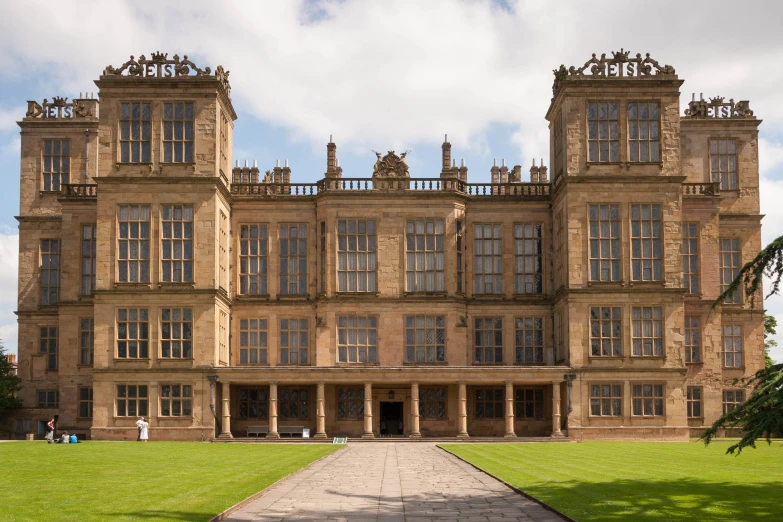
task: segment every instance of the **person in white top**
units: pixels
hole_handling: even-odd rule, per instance
[[[148,430],[149,424],[144,417],[141,417],[136,423],[139,432],[138,436],[138,440],[144,442],[148,441]]]

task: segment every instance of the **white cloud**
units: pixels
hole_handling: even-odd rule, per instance
[[[0,108],[0,133],[19,131],[19,127],[17,126],[16,122],[22,119],[27,110],[25,106],[19,106],[8,108]]]

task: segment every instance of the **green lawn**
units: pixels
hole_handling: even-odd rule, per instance
[[[638,521],[783,521],[783,449],[777,441],[770,446],[761,442],[756,449],[746,449],[737,457],[724,454],[729,442],[718,441],[705,448],[702,443],[655,443],[615,442],[499,444],[445,444],[440,446],[580,522],[629,520]]]
[[[322,444],[218,444],[163,442],[137,443],[90,442],[75,445],[50,445],[38,442],[34,443],[0,443],[0,517],[4,521],[87,521],[160,520],[205,521],[234,504],[315,460],[336,450],[342,446]]]

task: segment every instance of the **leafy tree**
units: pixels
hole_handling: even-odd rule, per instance
[[[6,355],[6,351],[0,340],[0,419],[7,410],[21,406],[21,401],[16,397],[16,393],[22,388],[21,379],[17,376],[11,373],[11,364]]]
[[[727,453],[738,454],[746,447],[755,447],[755,442],[760,438],[765,438],[769,445],[773,434],[783,433],[783,364],[775,364],[767,355],[767,366],[752,376],[738,381],[738,382],[755,388],[748,400],[721,416],[705,433],[702,437],[706,445],[710,443],[720,429],[733,427],[741,429],[744,433],[741,440],[727,449]],[[783,236],[776,239],[759,252],[755,258],[743,266],[733,281],[715,301],[713,307],[717,306],[743,287],[750,299],[751,306],[755,305],[756,298],[760,293],[764,275],[771,279],[771,288],[766,297],[779,293],[781,281],[783,277]],[[765,315],[765,350],[777,343],[768,337],[775,334],[777,323],[774,317]]]
[[[765,353],[765,367],[769,368],[775,364],[769,353],[771,348],[778,346],[778,342],[770,337],[776,335],[777,320],[774,316],[765,314],[764,319],[764,331]]]

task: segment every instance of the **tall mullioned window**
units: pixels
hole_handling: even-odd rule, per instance
[[[439,420],[446,418],[446,388],[440,387],[421,387],[419,390],[419,416],[424,419]]]
[[[292,319],[280,319],[279,343],[280,349],[280,364],[309,364],[308,352],[309,342],[309,323],[308,319],[302,319],[292,318]]]
[[[267,364],[267,319],[240,319],[240,364]]]
[[[151,109],[149,103],[122,103],[120,115],[120,163],[151,163]]]
[[[635,416],[664,416],[663,384],[634,384],[632,387],[632,414]]]
[[[239,418],[264,419],[268,419],[269,395],[269,391],[268,387],[262,387],[258,388],[241,388],[239,396]]]
[[[481,317],[474,320],[474,363],[479,364],[502,364],[503,360],[503,321],[502,317]]]
[[[194,105],[191,101],[185,103],[164,103],[163,134],[163,150],[165,163],[194,163]]]
[[[553,164],[554,168],[553,176],[553,180],[558,179],[563,173],[564,168],[563,153],[564,148],[563,131],[563,115],[559,112],[554,114],[553,123],[553,140],[554,160]]]
[[[121,417],[129,417],[148,416],[148,404],[149,398],[147,385],[118,384],[116,387],[116,416]]]
[[[147,309],[123,309],[117,309],[117,357],[133,359],[138,358],[144,359],[149,357],[148,345],[149,341],[149,322]]]
[[[463,221],[456,221],[456,259],[457,265],[456,269],[457,277],[457,293],[464,293],[464,269],[463,248],[464,244],[463,231]]]
[[[475,224],[474,229],[474,273],[475,281],[474,294],[503,294],[502,273],[502,266],[503,262],[502,249],[501,224]]]
[[[590,281],[621,281],[621,271],[620,218],[619,205],[589,205],[589,212],[590,273]]]
[[[481,388],[474,390],[474,414],[475,418],[504,418],[504,390],[501,388]]]
[[[618,103],[588,103],[588,162],[619,162],[619,156]]]
[[[279,265],[280,295],[307,295],[307,224],[281,224],[279,230]]]
[[[119,207],[118,266],[118,278],[119,282],[145,283],[150,281],[149,263],[150,255],[150,206],[124,205]]]
[[[405,317],[406,326],[405,331],[406,336],[405,341],[406,354],[404,359],[408,363],[428,363],[445,362],[445,316],[418,315]]]
[[[698,223],[682,223],[682,252],[683,274],[683,282],[686,293],[693,294],[699,293],[698,228]]]
[[[737,159],[736,140],[732,139],[710,139],[710,166],[711,178],[713,182],[720,182],[720,190],[737,190]]]
[[[46,356],[46,370],[58,370],[58,327],[41,327],[39,330],[39,351]]]
[[[663,328],[662,307],[632,307],[632,356],[659,357],[663,356]]]
[[[737,407],[744,402],[745,394],[743,390],[725,390],[722,392],[722,396],[723,414],[727,413],[733,410]]]
[[[743,350],[742,325],[723,325],[722,327],[722,337],[721,341],[723,354],[723,368],[743,368]]]
[[[633,102],[628,104],[628,129],[629,161],[634,162],[660,162],[660,157],[659,145],[660,141],[659,132],[659,108],[658,103],[650,102]]]
[[[741,267],[741,253],[739,239],[726,239],[722,238],[719,240],[720,246],[720,293],[725,292],[738,273]],[[723,301],[727,304],[741,304],[742,301],[740,288],[738,288]]]
[[[663,277],[662,255],[661,210],[660,205],[654,204],[631,205],[631,245],[632,279],[636,281],[660,281]]]
[[[515,269],[515,294],[539,294],[543,292],[543,278],[542,273],[543,269],[542,246],[542,226],[538,224],[515,224],[514,229]]]
[[[376,226],[374,220],[338,220],[338,292],[377,292],[377,245]],[[322,246],[326,246],[324,239]]]
[[[239,275],[240,281],[240,294],[247,295],[268,295],[267,275],[268,271],[268,228],[266,224],[240,225],[240,253],[239,257],[240,265]]]
[[[518,364],[544,364],[543,333],[543,318],[537,317],[515,318],[515,362]]]
[[[620,307],[591,307],[590,312],[590,326],[591,356],[596,357],[622,357],[622,316]]]
[[[338,334],[338,362],[361,363],[377,363],[377,318],[373,316],[341,316],[337,318]]]
[[[590,387],[590,416],[614,416],[619,417],[623,415],[622,410],[622,384],[592,384]]]
[[[51,305],[56,304],[59,300],[60,278],[60,268],[61,242],[57,239],[42,239],[40,245],[40,277],[41,305]]]
[[[165,308],[161,310],[161,357],[174,359],[179,358],[188,359],[193,357],[192,345],[193,333],[193,323],[192,310],[188,308]]]
[[[78,393],[79,400],[78,403],[78,418],[93,418],[93,387],[78,387]]]
[[[45,191],[60,191],[61,184],[68,184],[70,181],[70,151],[69,140],[51,139],[43,140],[43,166],[42,170],[43,180],[43,185],[42,189]]]
[[[319,293],[324,294],[326,293],[327,273],[326,268],[326,248],[327,244],[326,235],[326,222],[322,220],[319,224]]]
[[[168,282],[193,282],[193,207],[188,205],[163,205],[162,210],[161,271],[161,280]]]
[[[187,417],[192,415],[192,386],[188,385],[174,384],[161,384],[160,409],[160,416],[167,417]]]
[[[97,226],[94,224],[82,225],[81,274],[81,295],[90,295],[96,288],[96,252]]]
[[[445,290],[444,266],[444,220],[407,220],[406,225],[406,292],[441,292]]]
[[[282,420],[305,420],[309,419],[309,407],[308,390],[305,388],[295,388],[281,387],[279,395],[279,415]]]
[[[55,390],[40,390],[36,392],[38,396],[37,407],[40,408],[59,408],[59,392]]]
[[[364,404],[365,402],[364,389],[355,387],[340,387],[337,391],[337,418],[343,420],[361,420],[364,416]]]
[[[700,318],[697,316],[685,316],[685,338],[686,360],[687,363],[701,363],[701,337]]]
[[[80,320],[80,345],[79,365],[86,366],[92,366],[94,362],[94,319],[90,318],[84,318]]]
[[[702,411],[702,387],[687,387],[686,406],[687,404],[687,418],[700,418],[703,416]]]
[[[514,388],[514,395],[515,417],[522,419],[539,419],[544,418],[544,388],[520,387]]]

